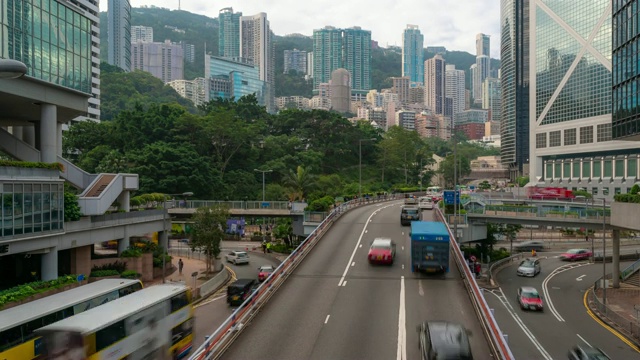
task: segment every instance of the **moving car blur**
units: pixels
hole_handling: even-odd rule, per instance
[[[391,239],[387,238],[375,238],[372,243],[369,250],[368,255],[368,260],[370,264],[385,264],[392,265],[395,257],[396,249],[396,244]]]
[[[465,360],[469,360],[473,359],[467,330],[461,325],[456,323],[441,321],[427,321],[418,326],[417,330],[419,334],[419,347],[422,360],[456,359]]]
[[[597,348],[581,346],[574,346],[569,352],[568,356],[569,360],[610,360],[610,358],[601,350]]]
[[[517,300],[519,304],[521,309],[526,310],[543,311],[543,301],[536,288],[532,287],[524,286],[526,287],[520,287],[517,292]]]
[[[264,265],[258,268],[258,280],[261,282],[267,279],[274,270],[273,266],[269,265]]]
[[[566,261],[577,261],[582,260],[589,259],[592,255],[591,251],[584,249],[571,249],[566,252],[560,255],[559,258]]]

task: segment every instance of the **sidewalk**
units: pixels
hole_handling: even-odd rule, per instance
[[[613,328],[621,332],[632,342],[634,342],[640,348],[640,321],[637,319],[640,314],[640,287],[628,284],[621,283],[619,288],[606,288],[606,314],[601,303],[602,299],[602,289],[593,290],[593,297],[590,296],[587,301],[589,309],[601,320]]]
[[[200,274],[206,270],[206,261],[193,258],[181,257],[174,254],[170,254],[173,256],[172,262],[173,268],[166,270],[165,277],[165,282],[178,282],[183,283],[193,289],[194,285],[194,280],[191,274],[197,271],[198,275],[195,281],[195,286],[198,288],[209,279],[203,278]],[[162,283],[162,276],[155,278],[152,281],[144,282],[144,286],[146,287]],[[182,274],[179,273],[177,266],[179,259],[182,259],[184,264]]]

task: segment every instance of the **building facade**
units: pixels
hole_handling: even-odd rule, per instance
[[[425,78],[424,82],[425,90],[425,104],[433,113],[437,115],[445,113],[446,85],[446,78],[445,61],[442,56],[438,54],[432,58],[425,61],[424,65],[425,69]]]
[[[108,22],[108,63],[118,67],[126,71],[131,71],[131,28],[130,24],[131,14],[131,6],[129,0],[108,0],[108,10],[107,14]]]
[[[231,7],[220,9],[219,14],[219,29],[218,52],[218,56],[221,57],[236,58],[240,56],[240,18],[243,16],[241,12],[234,13]]]
[[[457,131],[464,133],[467,138],[471,140],[481,140],[485,134],[485,127],[488,120],[488,110],[469,109],[455,115],[455,127]]]
[[[476,56],[482,56],[482,55],[490,57],[490,36],[485,34],[479,33],[476,36]]]
[[[195,61],[195,45],[193,44],[189,44],[181,41],[180,44],[182,46],[183,50],[184,57],[184,61],[190,63],[194,63]]]
[[[501,158],[503,163],[509,170],[511,180],[515,180],[519,176],[523,176],[524,165],[529,163],[529,60],[529,6],[530,0],[501,0],[501,72],[500,76],[501,84]]]
[[[455,114],[465,110],[465,72],[462,70],[457,70],[454,65],[446,65],[445,69],[445,91],[446,97],[451,99],[451,116],[455,116]]]
[[[639,106],[640,72],[640,26],[639,1],[635,0],[613,1],[613,63],[612,68],[613,88],[612,133],[612,139],[640,141],[640,110]]]
[[[131,26],[131,43],[144,42],[153,42],[153,27],[141,26],[137,25],[135,26]]]
[[[197,78],[193,80],[176,80],[168,82],[167,85],[171,86],[179,95],[192,101],[195,106],[199,106],[204,104],[206,97],[205,93],[207,89],[206,78]]]
[[[266,83],[260,79],[259,68],[251,63],[235,61],[232,59],[205,55],[205,78],[210,79],[209,84],[209,91],[205,93],[206,101],[218,98],[229,99],[234,98],[236,101],[246,95],[255,94],[259,104],[265,106],[265,101]]]
[[[403,77],[392,77],[392,92],[398,94],[398,99],[401,104],[409,104],[410,102],[409,89],[410,91],[410,81],[409,77]]]
[[[532,185],[565,187],[571,189],[583,188],[595,195],[602,196],[610,200],[614,194],[626,192],[638,179],[640,147],[639,143],[612,140],[611,128],[612,40],[612,14],[610,1],[585,2],[578,13],[572,6],[549,5],[539,0],[533,0],[530,7],[531,37],[530,78],[530,168]]]
[[[489,121],[495,122],[499,124],[501,120],[501,99],[502,95],[501,88],[501,83],[500,79],[494,78],[486,78],[483,84],[483,89],[482,108],[489,110]]]
[[[275,50],[273,40],[274,35],[270,28],[266,13],[262,12],[252,16],[242,16],[240,19],[240,58],[251,63],[259,69],[260,80],[266,84],[265,93],[265,105],[268,112],[275,112]]]
[[[478,104],[482,104],[482,98],[483,94],[482,92],[484,80],[489,77],[490,73],[490,58],[485,55],[480,55],[476,57],[476,66],[474,74],[473,86],[474,102]]]
[[[136,70],[142,70],[150,73],[155,77],[160,79],[166,83],[171,81],[184,79],[184,55],[182,45],[171,43],[168,39],[164,43],[136,43],[131,45],[131,50],[133,61],[132,68]]]
[[[417,25],[407,25],[402,37],[403,44],[402,51],[402,77],[408,77],[411,82],[416,83],[423,83],[424,79],[424,59],[424,37]]]
[[[398,110],[395,115],[395,124],[401,127],[406,130],[412,131],[416,131],[416,113],[412,111],[402,110]]]
[[[345,69],[336,69],[332,74],[330,85],[330,94],[332,109],[333,110],[340,113],[345,113],[350,111],[351,93],[350,82],[351,84],[350,73]]]
[[[284,73],[287,74],[292,70],[302,74],[306,74],[307,68],[307,52],[296,49],[291,50],[284,50]]]

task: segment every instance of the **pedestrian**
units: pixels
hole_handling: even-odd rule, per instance
[[[179,274],[181,275],[183,270],[184,263],[183,263],[182,259],[179,259],[178,266],[179,270]]]
[[[536,253],[535,249],[532,249],[531,251],[531,255],[532,257],[536,257]]]
[[[263,253],[266,253],[267,251],[267,245],[266,241],[263,241],[262,244]]]
[[[259,227],[259,231],[262,232],[262,224],[260,224]]]
[[[476,262],[475,265],[475,271],[476,277],[477,279],[480,275],[481,271],[481,264],[478,262]]]
[[[588,243],[589,239],[588,235],[586,236],[585,237],[585,241],[587,241]]]

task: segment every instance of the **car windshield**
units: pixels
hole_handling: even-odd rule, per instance
[[[407,215],[417,215],[418,213],[418,211],[413,209],[411,210],[403,210],[403,213]]]
[[[259,270],[262,272],[269,272],[273,271],[273,268],[271,267],[263,267]]]
[[[540,297],[538,293],[536,292],[530,291],[526,291],[522,293],[523,297],[533,299],[539,299]]]
[[[567,252],[567,253],[572,254],[576,254],[580,252],[582,250],[576,249],[572,249],[568,251]]]
[[[523,267],[530,268],[534,267],[534,262],[530,261],[523,261],[520,265],[520,267]]]
[[[375,244],[371,246],[371,249],[382,250],[389,250],[390,248],[390,247],[386,245],[376,244],[378,245]]]

